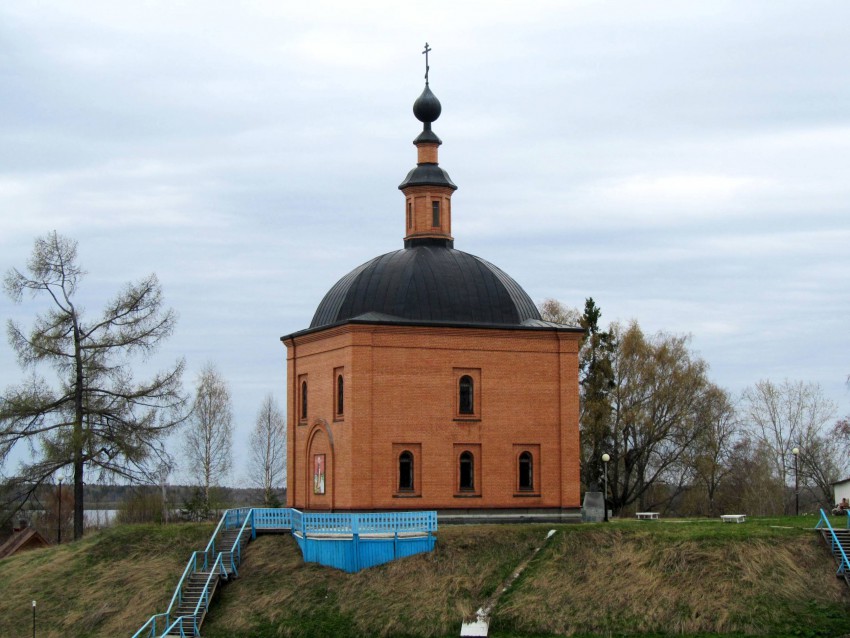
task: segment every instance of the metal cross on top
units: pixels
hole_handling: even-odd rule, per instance
[[[428,53],[432,50],[426,41],[425,47],[422,53],[426,56],[426,71],[425,76],[426,86],[428,83],[429,68],[428,57]]]

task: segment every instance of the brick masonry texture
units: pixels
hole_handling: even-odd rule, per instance
[[[579,444],[578,333],[544,330],[454,328],[349,324],[286,339],[288,375],[288,506],[303,508],[345,510],[555,508],[579,508]],[[458,378],[463,371],[476,378],[474,415],[458,415]],[[459,454],[470,450],[475,456],[475,490],[459,490]],[[414,490],[399,491],[399,454],[406,449],[414,454]],[[518,490],[518,455],[524,451],[533,453],[533,490]],[[313,458],[324,453],[326,464],[325,494],[313,493]],[[345,392],[344,415],[335,415],[335,374],[342,370]],[[300,395],[296,384],[305,374],[308,382],[308,419],[300,421]]]

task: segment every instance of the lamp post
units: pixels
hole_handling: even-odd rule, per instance
[[[792,454],[794,455],[795,477],[795,516],[799,516],[799,494],[798,471],[798,458],[800,451],[798,447],[794,447],[792,450]]]
[[[61,544],[61,537],[62,515],[62,480],[60,477],[59,481],[58,502],[57,534],[57,544]]]
[[[36,634],[36,602],[34,599],[32,602],[32,634],[33,638],[35,638]]]
[[[604,518],[604,522],[609,522],[608,514],[607,499],[608,484],[607,473],[607,465],[610,460],[610,454],[604,453],[601,458],[602,458],[604,470],[604,491],[603,496]]]

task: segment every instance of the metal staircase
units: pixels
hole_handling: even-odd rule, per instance
[[[200,630],[214,595],[220,584],[237,576],[244,546],[250,541],[254,534],[253,526],[249,523],[251,516],[250,508],[225,511],[205,550],[193,552],[173,595],[167,611],[153,616],[134,634],[132,638],[161,638],[167,636],[195,637],[200,636]]]
[[[207,606],[201,603],[208,588],[210,598],[212,598],[221,579],[221,575],[215,572],[198,571],[191,574],[184,586],[181,600],[174,614],[178,617],[191,617],[199,629],[207,612]],[[174,627],[170,630],[168,635],[179,635],[182,627]],[[211,581],[209,588],[207,585],[207,581]]]
[[[816,526],[820,531],[823,538],[838,565],[836,576],[844,579],[846,583],[850,586],[850,560],[847,559],[850,554],[850,517],[848,517],[848,528],[833,528],[825,511],[821,508],[820,513],[820,519]]]

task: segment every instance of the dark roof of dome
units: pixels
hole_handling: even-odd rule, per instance
[[[433,163],[421,163],[411,170],[409,172],[398,188],[401,190],[413,186],[431,185],[432,186],[446,186],[457,191],[457,187],[452,181],[447,172],[437,164]]]
[[[326,295],[316,310],[310,330],[350,320],[384,323],[402,322],[500,326],[554,327],[543,321],[529,296],[513,279],[497,267],[481,258],[446,246],[434,245],[419,245],[388,253],[373,259],[356,268],[337,282]]]

